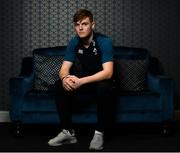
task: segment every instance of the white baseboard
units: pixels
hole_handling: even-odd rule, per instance
[[[0,111],[0,122],[11,122],[9,114],[9,111]],[[176,121],[180,121],[180,110],[175,110],[175,119]]]
[[[0,122],[11,122],[9,114],[9,111],[0,111]]]

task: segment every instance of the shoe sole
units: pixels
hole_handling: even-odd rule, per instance
[[[72,139],[74,140],[67,140],[61,143],[56,144],[52,144],[48,143],[49,146],[60,146],[66,144],[72,144],[77,143],[77,139]]]
[[[90,147],[89,150],[103,150],[103,147],[97,148]]]

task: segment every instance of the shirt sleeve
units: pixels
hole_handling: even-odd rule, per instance
[[[101,38],[99,41],[99,46],[101,51],[102,57],[102,63],[109,62],[109,61],[113,61],[113,52],[112,39],[108,37],[104,37],[106,38]]]
[[[65,62],[66,61],[74,62],[76,54],[75,51],[75,49],[78,43],[78,38],[74,37],[69,41],[69,42],[67,46],[66,51],[64,58]]]

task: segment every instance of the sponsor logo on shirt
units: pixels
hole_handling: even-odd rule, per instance
[[[83,54],[83,50],[81,49],[79,49],[78,52],[79,54]]]
[[[95,42],[96,41],[92,40],[93,45],[95,48]]]

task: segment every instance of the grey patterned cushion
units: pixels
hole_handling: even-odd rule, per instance
[[[148,60],[146,59],[120,59],[115,61],[116,81],[117,81],[118,88],[123,91],[138,91],[147,90],[147,78]]]
[[[46,56],[35,54],[34,55],[34,68],[35,72],[34,87],[35,90],[45,90],[43,91],[52,90],[53,88],[53,84],[54,86],[55,81],[59,79],[58,73],[63,61],[63,57],[61,56]]]

